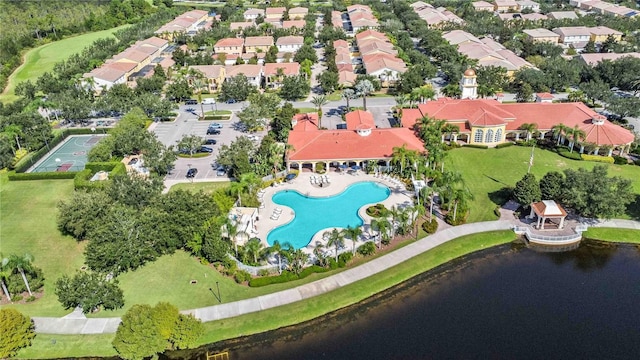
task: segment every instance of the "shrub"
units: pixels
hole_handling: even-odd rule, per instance
[[[375,205],[371,206],[366,209],[366,213],[370,216],[375,217],[385,216],[386,215],[388,211],[384,205],[380,203]]]
[[[316,273],[322,273],[328,271],[328,269],[321,267],[317,265],[313,265],[311,266],[306,268],[302,270],[298,276],[301,279],[305,278],[310,275]]]
[[[457,212],[455,220],[453,217],[454,213],[454,211],[449,211],[445,217],[445,221],[451,225],[455,225],[453,226],[460,225],[466,223],[466,219],[468,214],[468,210],[459,208]]]
[[[316,265],[306,268],[298,275],[292,272],[287,271],[283,271],[280,275],[274,276],[263,277],[250,279],[249,284],[250,287],[259,287],[274,284],[282,283],[296,280],[304,278],[314,273],[319,273],[328,271],[327,269]]]
[[[614,159],[614,158],[609,156],[591,155],[583,154],[582,157],[583,160],[588,161],[599,162],[613,164],[615,160]]]
[[[252,275],[249,273],[243,270],[237,270],[234,275],[234,278],[237,283],[242,283],[246,281],[248,282],[249,281],[252,279]]]
[[[318,162],[320,163],[317,163],[315,168],[316,172],[317,173],[321,174],[325,173],[325,164],[322,162]]]
[[[375,244],[372,242],[366,242],[366,243],[360,246],[357,250],[357,252],[361,255],[365,256],[369,256],[374,254],[376,250]]]
[[[13,309],[7,308],[2,308],[0,311],[0,329],[2,329],[2,335],[0,338],[0,358],[5,359],[16,355],[20,349],[31,345],[31,341],[35,336],[34,325],[30,318]]]
[[[110,172],[121,162],[89,162],[85,164],[85,170],[87,169],[91,170],[92,174],[94,174],[100,171]]]
[[[634,164],[640,166],[640,159],[638,159],[634,161]]]
[[[475,144],[465,144],[464,147],[473,148],[484,149],[488,149],[488,147],[487,145]]]
[[[338,267],[342,268],[346,266],[348,262],[352,261],[353,255],[351,252],[346,252],[341,254],[338,257]]]
[[[618,165],[624,165],[628,164],[628,159],[622,156],[613,156],[614,160],[614,163]]]
[[[438,227],[438,224],[434,216],[431,220],[432,221],[425,221],[422,225],[422,229],[428,234],[432,234],[436,232]]]
[[[577,152],[571,152],[568,150],[563,148],[559,148],[557,152],[560,156],[570,159],[575,160],[583,160],[583,155]]]
[[[28,297],[24,300],[27,302],[32,302],[36,300],[36,297],[32,295]]]
[[[11,181],[16,181],[39,180],[47,180],[70,179],[74,179],[78,172],[37,172],[33,173],[9,173],[8,178]]]
[[[509,147],[514,145],[514,143],[510,142],[504,142],[506,143],[502,143],[495,146],[496,149],[504,148]]]
[[[15,302],[21,301],[23,298],[23,296],[21,295],[16,295],[12,297],[12,301]]]
[[[527,141],[521,140],[516,141],[515,145],[529,147],[537,145],[537,139],[533,138]]]
[[[125,175],[127,172],[124,163],[118,162],[111,171],[110,173],[110,177],[112,178],[119,175]]]

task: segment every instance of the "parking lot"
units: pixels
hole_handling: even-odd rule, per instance
[[[175,167],[166,177],[167,180],[187,180],[186,175],[189,168],[197,168],[198,172],[193,180],[207,179],[211,180],[218,179],[228,180],[226,176],[217,176],[214,164],[218,154],[218,149],[223,145],[228,145],[240,136],[255,136],[257,144],[262,137],[264,133],[249,134],[234,129],[234,124],[238,121],[234,114],[229,121],[199,121],[194,113],[181,109],[179,118],[172,122],[166,122],[156,123],[152,130],[160,141],[167,146],[176,146],[179,140],[185,135],[196,135],[206,139],[214,139],[218,142],[214,145],[205,145],[212,148],[213,152],[205,157],[193,158],[185,158],[179,157],[175,163]],[[206,135],[209,124],[216,122],[222,125],[219,135]]]

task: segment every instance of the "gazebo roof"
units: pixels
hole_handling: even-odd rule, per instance
[[[537,216],[542,217],[566,217],[567,215],[566,211],[558,204],[552,200],[544,200],[539,202],[533,203],[531,205],[533,209]]]

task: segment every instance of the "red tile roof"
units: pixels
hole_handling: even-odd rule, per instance
[[[310,131],[318,131],[318,113],[300,113],[293,116],[292,122],[294,123],[293,127],[293,131],[301,132]]]
[[[290,133],[288,142],[292,145],[293,149],[287,158],[293,161],[332,160],[358,160],[391,158],[394,147],[406,145],[408,149],[423,152],[424,148],[422,141],[417,138],[411,130],[404,128],[396,128],[374,129],[369,136],[362,136],[352,130],[330,130],[298,131],[294,128]]]
[[[215,43],[214,48],[219,47],[229,47],[233,46],[238,47],[238,46],[242,47],[244,43],[244,39],[240,38],[224,38],[219,40]]]
[[[348,130],[354,130],[375,129],[376,127],[374,121],[373,116],[370,112],[361,110],[357,110],[347,113],[345,116],[346,124]]]
[[[411,128],[423,115],[455,122],[463,121],[474,126],[492,126],[506,123],[506,131],[518,130],[525,123],[536,123],[539,130],[548,131],[556,124],[561,123],[570,127],[577,126],[588,134],[585,141],[601,145],[615,145],[628,144],[634,140],[634,136],[630,131],[601,118],[599,115],[582,103],[528,103],[502,104],[494,100],[482,99],[472,100],[468,99],[462,100],[441,99],[424,104],[420,104],[418,109],[402,109],[402,123],[405,128]],[[594,123],[593,118],[601,120]]]
[[[282,69],[283,75],[287,76],[298,75],[300,71],[300,65],[296,61],[291,63],[266,63],[264,66],[264,75],[267,76],[277,75],[278,69]]]
[[[554,99],[554,96],[551,94],[547,92],[542,92],[544,93],[538,93],[535,95],[541,99]]]

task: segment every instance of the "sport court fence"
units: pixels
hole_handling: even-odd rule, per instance
[[[24,173],[37,162],[47,154],[50,150],[54,148],[63,141],[70,135],[90,135],[94,133],[91,129],[65,129],[51,140],[46,142],[44,146],[37,151],[27,155],[14,166],[15,173]],[[68,171],[77,171],[69,169]],[[54,169],[50,171],[57,171]]]

